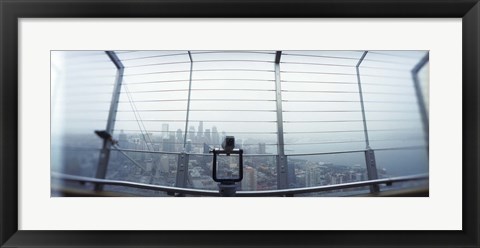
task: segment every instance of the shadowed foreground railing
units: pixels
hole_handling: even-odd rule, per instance
[[[418,174],[416,175],[404,176],[356,182],[312,187],[285,189],[258,191],[237,191],[236,196],[258,197],[261,196],[293,196],[299,194],[314,193],[334,190],[354,188],[375,185],[380,185],[384,184],[390,186],[395,183],[410,181],[417,181],[428,180],[428,174]],[[220,196],[219,191],[210,190],[194,189],[156,185],[124,181],[103,179],[70,175],[55,172],[51,172],[52,179],[82,183],[82,184],[87,183],[107,185],[112,185],[143,189],[166,192],[170,195],[185,195],[208,196]]]

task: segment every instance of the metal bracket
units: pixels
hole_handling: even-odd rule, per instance
[[[375,157],[374,150],[368,148],[365,152],[365,161],[366,163],[368,180],[374,180],[378,179],[378,177],[376,163]],[[370,192],[372,193],[376,193],[380,192],[379,185],[377,184],[375,185],[370,185]]]
[[[188,174],[189,154],[186,153],[182,153],[178,155],[177,169],[175,186],[178,187],[183,187],[183,188],[187,187],[188,175]]]

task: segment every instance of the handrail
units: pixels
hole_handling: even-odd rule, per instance
[[[287,152],[286,156],[290,157],[297,156],[305,156],[324,155],[337,154],[352,153],[356,153],[365,152],[367,149],[358,149],[356,150],[335,151],[325,152],[299,153],[294,153],[288,154]],[[130,149],[115,147],[114,150],[126,152],[148,153],[153,154],[177,155],[183,154],[179,152],[155,151],[145,150],[134,149]],[[376,151],[386,151],[403,150],[418,149],[425,148],[425,146],[405,146],[401,147],[391,147],[379,148],[373,149]],[[242,156],[247,157],[268,156],[273,157],[278,155],[276,154],[245,154]],[[190,155],[207,156],[213,156],[209,153],[195,153],[187,152],[186,154]]]
[[[429,178],[428,174],[418,174],[416,175],[404,176],[371,180],[331,185],[301,188],[283,189],[275,190],[253,191],[238,191],[235,196],[249,196],[253,197],[264,196],[292,196],[298,194],[321,192],[341,189],[362,187],[366,186],[383,184],[390,185],[394,183],[409,181],[426,180]],[[95,178],[71,175],[55,172],[51,172],[51,178],[67,181],[72,181],[84,183],[88,183],[123,186],[128,187],[160,191],[180,194],[206,196],[220,196],[219,192],[214,190],[191,189],[185,188],[166,186],[148,184],[106,179],[99,179]]]

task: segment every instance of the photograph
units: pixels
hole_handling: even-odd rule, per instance
[[[51,50],[50,55],[50,153],[51,197],[429,197],[429,50],[135,50]]]

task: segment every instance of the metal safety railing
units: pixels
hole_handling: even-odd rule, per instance
[[[117,69],[112,96],[106,130],[112,134],[115,130],[124,129],[132,130],[136,122],[139,126],[138,131],[143,137],[147,150],[117,148],[105,143],[102,149],[95,180],[105,180],[110,151],[152,153],[178,155],[177,168],[177,182],[180,178],[183,183],[177,183],[178,189],[186,190],[184,184],[188,175],[188,155],[205,155],[207,154],[164,151],[154,149],[148,133],[166,133],[158,127],[160,122],[184,125],[183,137],[179,143],[162,142],[166,144],[178,144],[185,148],[190,131],[188,128],[191,123],[234,123],[249,124],[257,128],[256,132],[239,131],[238,134],[270,134],[276,138],[262,144],[275,148],[276,154],[245,154],[245,156],[276,156],[277,192],[299,189],[288,189],[289,183],[288,158],[292,156],[339,154],[354,152],[364,152],[366,165],[368,169],[368,181],[357,183],[374,182],[377,178],[375,156],[375,151],[403,149],[402,147],[386,148],[382,146],[370,146],[369,142],[398,141],[394,139],[384,139],[369,137],[379,132],[416,131],[411,127],[401,129],[389,127],[391,123],[409,121],[422,122],[426,133],[426,145],[410,146],[405,149],[428,148],[428,121],[418,81],[418,70],[428,62],[428,54],[415,66],[410,75],[411,62],[403,63],[391,54],[379,52],[356,51],[341,56],[310,54],[303,54],[298,51],[189,51],[181,52],[177,51],[152,55],[144,54],[139,51],[124,51],[120,52],[108,51],[107,54]],[[353,132],[366,134],[364,138],[329,140],[293,142],[287,139],[293,135],[305,134],[312,135]],[[389,110],[390,116],[384,116],[384,110],[367,107],[373,103],[384,103],[420,105],[421,119],[407,115],[410,111]],[[355,146],[344,151],[311,152],[307,150],[293,153],[288,148],[297,150],[296,146],[341,144],[355,142]],[[258,115],[262,118],[234,119],[214,118],[210,116],[203,118],[200,114],[228,111],[236,112],[251,112]],[[348,103],[338,110],[322,109],[296,109],[293,104],[304,103]],[[381,70],[398,70],[388,65],[400,65],[402,71],[413,77],[414,84],[398,83],[399,78],[407,82],[410,77],[385,76]],[[248,91],[246,97],[234,95],[229,98],[223,95],[216,98],[202,93],[211,91],[225,91],[229,92]],[[223,106],[234,102],[264,104],[263,109],[251,109],[251,106],[234,109],[224,109]],[[338,125],[338,129],[330,131],[314,129],[310,130],[301,128],[303,124],[315,124]],[[243,55],[237,59],[224,59],[205,56],[234,52]],[[374,91],[369,90],[369,85],[411,88],[407,93],[388,88]],[[187,107],[183,109],[174,108],[168,109],[162,102],[185,102]],[[141,103],[157,103],[161,107],[154,109],[138,107]],[[166,84],[174,82],[176,87],[158,88],[141,88]],[[171,118],[161,118],[157,114],[163,112],[175,112]],[[411,95],[413,99],[396,99],[395,95]],[[118,104],[130,104],[133,109],[119,108]],[[222,105],[222,109],[209,109],[212,104]],[[243,88],[238,86],[240,82],[253,83]],[[380,122],[388,123],[387,127],[374,127]],[[248,54],[262,55],[259,59],[247,57]],[[225,83],[234,83],[236,88],[226,88]],[[342,85],[341,89],[330,89],[331,85]],[[373,74],[369,69],[379,69],[380,74]],[[317,84],[318,89],[312,91],[311,84]],[[355,149],[365,142],[365,149]],[[177,68],[169,68],[168,65],[183,65]],[[328,113],[338,113],[343,115],[332,116]],[[418,60],[407,55],[405,59]],[[301,119],[308,115],[316,118]],[[191,145],[203,145],[194,141]],[[236,133],[231,130],[227,130],[229,134]],[[374,186],[379,184],[372,183],[367,186]],[[364,113],[371,114],[367,119]],[[236,76],[226,74],[235,72]],[[136,89],[135,85],[144,85]],[[363,95],[369,96],[365,100]]]
[[[416,175],[404,176],[363,181],[359,182],[353,182],[340,184],[311,187],[286,189],[254,191],[238,191],[235,196],[245,196],[249,197],[266,196],[293,196],[301,194],[316,193],[325,192],[335,190],[358,188],[360,187],[385,185],[390,186],[396,183],[410,181],[424,181],[429,179],[428,174],[420,174]],[[219,192],[214,190],[192,189],[177,187],[164,186],[116,180],[102,179],[70,175],[55,172],[51,172],[52,179],[82,183],[83,184],[87,183],[106,185],[112,185],[157,191],[165,192],[173,196],[185,195],[208,196],[220,196]]]

